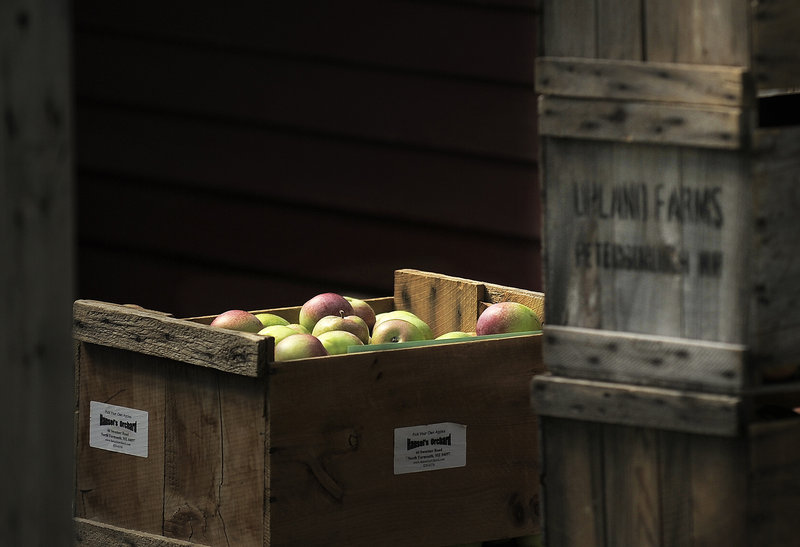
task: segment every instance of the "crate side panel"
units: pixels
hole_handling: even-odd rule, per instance
[[[240,544],[260,544],[264,541],[265,447],[265,384],[260,379],[235,378],[230,375],[199,367],[175,366],[169,372],[166,395],[164,536],[216,545],[230,541]]]
[[[541,424],[542,485],[543,526],[548,547],[595,547],[605,545],[605,528],[603,506],[602,452],[603,448],[602,425],[590,422],[543,416],[539,419]]]
[[[535,374],[541,372],[540,337],[527,335],[508,339],[345,355],[273,365],[270,392],[271,438],[271,524],[273,545],[318,544],[321,537],[330,544],[365,545],[388,544],[442,545],[533,534],[538,531],[538,465],[537,420],[530,406],[528,385]],[[394,428],[449,422],[466,425],[467,438],[466,467],[394,475]]]
[[[77,426],[75,516],[152,534],[162,534],[164,477],[164,410],[165,400],[164,371],[167,364],[165,360],[122,350],[82,342],[78,351],[80,374],[78,418]],[[149,437],[147,457],[140,457],[89,447],[91,401],[101,402],[148,412]]]
[[[557,57],[597,57],[596,0],[542,0],[541,5],[541,50],[540,54]]]
[[[642,60],[644,55],[643,46],[643,27],[642,6],[641,0],[597,0],[596,4],[597,14],[597,57],[604,59],[615,59]]]
[[[696,151],[680,147],[547,139],[543,157],[545,188],[545,265],[548,323],[553,324],[711,340],[732,343],[743,343],[746,327],[741,292],[746,255],[743,237],[750,225],[747,162],[734,152],[710,150]],[[702,296],[704,306],[695,305]]]

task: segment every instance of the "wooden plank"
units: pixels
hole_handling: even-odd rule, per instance
[[[0,467],[7,472],[0,501],[0,545],[45,545],[68,544],[72,536],[71,501],[74,487],[72,440],[72,342],[69,324],[70,306],[75,296],[74,123],[71,78],[72,32],[68,0],[41,3],[30,0],[13,0],[0,2],[0,98],[3,120],[0,135],[0,293],[4,310],[0,324],[0,352],[4,377],[0,389],[0,437],[4,446],[0,453]]]
[[[435,337],[450,331],[474,332],[479,310],[479,302],[485,293],[482,283],[471,280],[416,270],[403,269],[395,272],[394,295],[396,308],[410,311],[428,323]]]
[[[559,375],[631,383],[729,393],[739,391],[746,387],[751,381],[747,348],[741,345],[698,341],[682,338],[637,334],[625,332],[546,325],[544,329],[544,359],[549,371]]]
[[[382,144],[251,125],[213,123],[206,119],[171,116],[167,113],[132,112],[107,105],[94,105],[80,102],[76,110],[82,122],[76,129],[80,147],[76,150],[81,185],[114,184],[113,179],[135,180],[144,186],[168,183],[182,186],[186,193],[205,190],[269,201],[291,207],[334,209],[345,215],[358,214],[398,221],[445,225],[469,232],[483,232],[509,237],[540,238],[539,223],[530,221],[538,214],[540,198],[535,161],[502,161],[408,147]],[[485,189],[491,184],[496,206],[487,207]],[[92,205],[81,200],[83,215],[92,215]],[[387,199],[386,188],[403,188]],[[530,153],[535,159],[536,143]]]
[[[597,0],[596,4],[597,16],[597,57],[603,59],[614,59],[643,60],[643,21],[642,4],[641,0]]]
[[[539,54],[554,57],[597,57],[597,29],[596,25],[597,9],[595,0],[541,0],[541,42]]]
[[[199,47],[213,47],[244,50],[263,55],[305,57],[328,63],[362,64],[366,70],[376,68],[415,71],[529,84],[532,77],[530,69],[535,53],[531,38],[535,31],[536,17],[531,0],[472,5],[468,2],[443,4],[434,2],[398,3],[377,3],[366,0],[345,0],[335,4],[315,1],[298,1],[277,5],[269,5],[246,0],[231,2],[228,10],[217,10],[212,4],[180,0],[163,6],[154,2],[142,2],[131,8],[123,19],[105,2],[88,0],[74,6],[77,33],[97,32],[134,35],[149,39],[180,41]],[[154,9],[160,10],[157,19],[152,16]]]
[[[168,111],[174,115],[197,116],[229,123],[255,124],[323,134],[340,138],[361,139],[393,146],[401,145],[452,151],[491,158],[532,161],[535,147],[535,97],[527,86],[501,86],[477,80],[469,81],[444,78],[432,79],[426,75],[363,70],[357,67],[320,64],[293,59],[243,55],[221,50],[199,50],[169,43],[149,42],[119,37],[77,35],[76,40],[76,92],[78,101],[93,101],[152,111]]]
[[[164,516],[164,536],[214,545],[227,544],[257,545],[265,542],[264,533],[265,494],[267,490],[264,475],[267,455],[265,381],[221,373],[201,367],[173,367],[167,376],[166,404]]]
[[[199,543],[165,538],[164,536],[132,530],[80,518],[75,518],[75,544],[100,547],[179,547],[184,546],[205,547]]]
[[[800,85],[797,69],[800,58],[797,53],[800,49],[800,38],[795,31],[800,15],[800,6],[792,0],[759,0],[753,3],[753,30],[753,63],[758,89],[797,89]]]
[[[548,547],[593,547],[604,545],[606,540],[605,524],[603,470],[603,445],[602,424],[543,416],[540,420],[543,510],[544,534]]]
[[[170,317],[161,313],[135,309],[122,305],[81,299],[74,303],[73,335],[78,340],[176,360],[187,363],[247,376],[256,377],[261,374],[270,350],[267,338],[258,335],[215,328]]]
[[[682,0],[666,3],[655,0],[645,0],[644,4],[646,52],[646,59],[650,61],[739,66],[750,66],[749,43],[749,3],[736,0]]]
[[[615,383],[565,378],[548,374],[535,377],[532,386],[532,396],[537,412],[543,415],[610,423],[723,436],[733,436],[739,433],[742,416],[741,397]]]
[[[624,142],[652,143],[727,149],[739,149],[747,142],[742,109],[722,107],[700,107],[678,104],[625,102],[573,99],[543,96],[539,100],[539,133],[543,136],[595,139]]]
[[[164,482],[164,422],[165,392],[163,375],[167,360],[92,344],[82,343],[79,350],[80,382],[80,401],[77,417],[76,477],[74,499],[75,516],[150,534],[162,534]],[[147,457],[142,457],[95,448],[89,445],[90,423],[90,408],[93,401],[144,411],[148,413],[148,436]]]
[[[649,547],[662,545],[660,534],[662,525],[661,518],[658,445],[658,430],[644,427],[630,427],[614,424],[605,424],[603,428],[603,457],[604,511],[606,519],[606,537],[609,544],[630,545]]]
[[[536,60],[536,91],[542,94],[586,98],[634,101],[659,101],[703,105],[734,106],[752,106],[754,99],[748,71],[742,67],[713,66],[673,63],[595,60],[576,58],[563,58],[541,57]]]
[[[321,536],[326,543],[347,545],[408,544],[411,533],[415,545],[442,545],[529,535],[539,531],[538,518],[534,512],[538,498],[537,419],[530,406],[528,384],[542,369],[535,356],[540,350],[540,336],[532,335],[497,340],[345,355],[274,364],[270,378],[271,450],[271,524],[273,545],[318,543]],[[393,429],[446,422],[467,425],[466,467],[393,475]],[[445,503],[451,507],[445,513],[435,510]]]
[[[660,537],[661,545],[692,545],[693,523],[692,519],[693,501],[691,496],[692,472],[691,449],[693,434],[671,431],[659,430],[657,434],[658,488],[658,500],[661,524]]]

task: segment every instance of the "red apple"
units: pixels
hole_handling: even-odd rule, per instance
[[[209,325],[215,327],[252,333],[256,333],[264,327],[260,320],[256,316],[249,312],[242,310],[235,309],[226,311],[216,317]]]
[[[314,325],[323,317],[330,315],[353,315],[353,307],[345,298],[338,294],[329,292],[316,295],[304,303],[301,307],[299,314],[299,323],[310,332],[313,332]]]
[[[476,335],[482,335],[534,331],[541,330],[541,322],[533,310],[524,304],[509,301],[492,304],[485,309],[478,318],[476,325]]]
[[[314,357],[324,356],[328,354],[322,342],[317,338],[309,334],[304,334],[296,333],[288,336],[279,342],[274,349],[274,356],[276,361],[284,361]]]
[[[370,332],[374,326],[376,317],[376,313],[370,304],[364,300],[347,296],[343,297],[350,302],[354,310],[354,314],[362,318],[367,325]]]

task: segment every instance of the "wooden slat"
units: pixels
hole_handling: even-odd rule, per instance
[[[541,96],[539,106],[539,133],[543,136],[597,139],[611,141],[649,143],[728,149],[739,149],[747,142],[742,109],[721,107],[699,107],[677,104],[603,101],[597,100],[567,99],[547,96]]]
[[[536,15],[532,8],[532,0],[473,5],[469,3],[405,2],[377,3],[366,0],[344,0],[334,3],[311,1],[270,4],[241,0],[227,3],[228,9],[220,10],[213,3],[184,0],[164,4],[150,0],[131,6],[122,18],[107,2],[88,0],[75,5],[76,32],[124,33],[155,39],[181,40],[192,44],[246,50],[261,54],[309,57],[333,63],[360,63],[370,67],[418,71],[504,81],[530,83],[530,68],[535,52],[531,38],[535,30]]]
[[[740,432],[741,408],[741,398],[726,395],[684,391],[616,383],[564,378],[548,374],[535,377],[532,386],[532,395],[536,411],[543,415],[617,424],[647,427],[712,435],[733,436]]]
[[[231,123],[263,124],[396,145],[400,144],[479,155],[493,158],[532,161],[535,139],[536,98],[529,87],[515,86],[505,87],[479,81],[432,79],[423,75],[362,70],[356,67],[329,65],[292,59],[243,55],[217,50],[198,50],[186,46],[129,39],[77,35],[76,40],[76,91],[78,100],[94,101],[171,112],[175,114],[219,119]]]
[[[542,94],[586,98],[637,101],[661,101],[701,105],[738,106],[752,105],[754,100],[748,71],[742,67],[710,66],[672,63],[595,60],[576,58],[562,58],[542,57],[536,60],[536,91]]]
[[[316,544],[314,538],[325,537],[328,544],[347,545],[407,544],[413,527],[426,533],[414,536],[414,545],[445,545],[534,534],[540,529],[534,510],[538,496],[537,419],[530,406],[528,385],[532,377],[543,370],[537,359],[541,336],[533,335],[495,340],[437,346],[335,356],[320,358],[274,364],[270,378],[272,477],[272,544]],[[467,463],[465,467],[396,475],[392,472],[394,428],[453,421],[467,426]],[[445,504],[449,505],[449,511],[437,511]]]
[[[151,183],[172,183],[181,185],[189,192],[205,189],[312,208],[321,207],[339,209],[344,214],[357,213],[423,223],[430,223],[517,237],[539,237],[539,223],[530,220],[538,215],[540,198],[536,164],[532,162],[501,162],[462,155],[411,148],[379,145],[359,140],[354,141],[245,125],[212,123],[207,120],[177,117],[166,114],[135,112],[80,103],[77,110],[80,122],[77,127],[79,176],[81,185],[90,184],[93,173]],[[487,207],[487,188],[491,188],[495,206]],[[80,208],[84,214],[92,214],[83,201]],[[387,199],[387,188],[391,190],[391,199]]]
[[[549,547],[595,547],[605,545],[605,523],[603,469],[603,424],[545,416],[540,416],[543,511],[544,532],[546,543]]]
[[[164,471],[165,388],[163,375],[167,362],[162,359],[92,344],[81,343],[77,357],[80,376],[80,402],[77,415],[76,475],[74,503],[75,516],[145,533],[161,535],[163,519]],[[90,421],[90,408],[92,400],[148,412],[148,447],[146,458],[89,447]]]
[[[596,0],[597,18],[596,22],[597,32],[597,57],[604,59],[618,59],[641,60],[643,56],[643,17],[641,0]]]
[[[544,329],[544,359],[549,371],[559,375],[631,383],[678,387],[707,391],[731,393],[742,390],[750,381],[747,348],[741,345],[697,341],[681,338],[636,334],[625,332],[546,325]]]
[[[541,42],[539,54],[554,57],[597,57],[597,8],[595,0],[541,0]]]
[[[759,89],[796,89],[800,87],[797,67],[800,62],[800,37],[796,31],[797,24],[800,19],[800,6],[794,0],[759,0],[753,3],[753,60],[756,79]]]
[[[99,547],[205,547],[200,543],[166,538],[160,535],[146,533],[80,518],[75,518],[75,544]]]
[[[159,313],[135,309],[121,305],[82,299],[74,302],[73,336],[78,340],[165,358],[242,375],[256,377],[262,373],[268,356],[270,338],[203,325],[169,317]]]

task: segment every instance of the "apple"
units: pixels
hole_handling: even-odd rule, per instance
[[[319,294],[306,301],[301,307],[299,314],[299,323],[306,328],[309,332],[313,332],[314,325],[323,317],[330,315],[353,315],[354,310],[351,304],[343,297],[336,293],[329,292]]]
[[[485,309],[478,318],[476,325],[476,335],[498,334],[541,330],[542,326],[538,317],[530,307],[517,302],[506,301],[492,304]]]
[[[362,318],[369,328],[370,333],[375,323],[376,313],[370,304],[364,300],[348,296],[343,297],[350,302],[354,310],[354,314]]]
[[[324,356],[328,354],[324,346],[320,340],[312,335],[308,334],[295,333],[288,336],[275,345],[274,352],[275,361],[284,361],[314,357]]]
[[[435,340],[456,339],[466,338],[475,336],[475,333],[471,333],[462,331],[450,331],[439,336],[435,338]]]
[[[289,336],[298,332],[291,328],[286,325],[269,325],[258,332],[259,335],[268,336],[274,337],[275,342],[273,343],[278,344],[282,340],[288,336]]]
[[[376,322],[373,331],[383,321],[391,319],[402,319],[411,322],[417,326],[423,334],[424,338],[429,340],[434,338],[432,331],[428,324],[412,312],[405,310],[395,310],[381,313],[376,316]]]
[[[304,327],[298,323],[290,323],[286,326],[299,333],[306,334],[310,334],[310,332]]]
[[[417,325],[404,319],[396,318],[390,318],[377,323],[373,330],[370,344],[378,344],[393,343],[422,340],[426,339],[425,335]]]
[[[339,330],[329,330],[318,335],[317,337],[326,349],[329,355],[335,355],[347,353],[347,348],[354,345],[364,345],[364,342],[355,334],[349,331]]]
[[[360,317],[356,315],[349,315],[345,316],[339,315],[329,315],[320,319],[315,325],[311,333],[312,335],[317,336],[329,331],[347,331],[356,335],[363,344],[369,344],[370,330],[365,321]]]
[[[263,327],[267,327],[273,325],[280,325],[285,326],[289,324],[288,320],[275,314],[263,312],[264,313],[256,313],[255,315],[262,323]]]
[[[264,327],[261,322],[256,316],[249,312],[242,310],[235,309],[228,310],[218,315],[210,324],[210,326],[245,332],[256,333]]]

